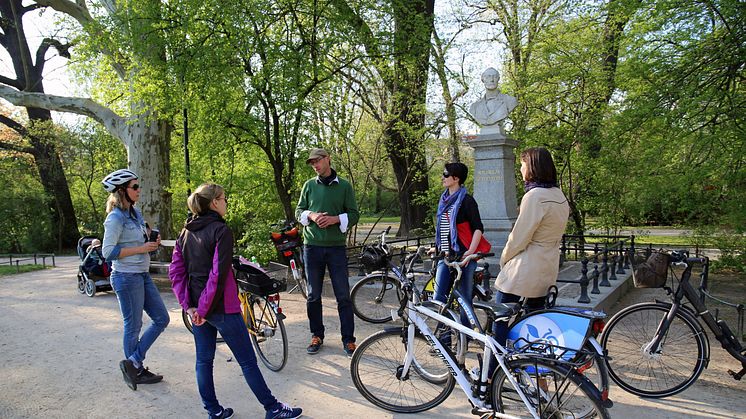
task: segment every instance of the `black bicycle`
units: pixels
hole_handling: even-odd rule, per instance
[[[388,227],[373,244],[365,246],[361,252],[360,261],[366,271],[371,272],[352,286],[351,293],[354,314],[362,320],[372,323],[386,323],[392,320],[391,310],[398,309],[402,295],[402,286],[410,276],[421,276],[429,278],[424,285],[420,298],[424,301],[433,299],[435,285],[435,262],[430,270],[419,270],[414,268],[415,264],[422,262],[424,253],[419,249],[412,253],[402,255],[400,267],[393,262],[395,256],[386,243],[386,234],[390,231]],[[484,263],[474,272],[473,283],[473,298],[478,301],[491,301],[493,294],[489,283],[491,276],[489,270],[489,264]],[[454,309],[458,311],[457,303]]]
[[[610,319],[601,337],[601,343],[609,353],[606,360],[611,379],[625,390],[639,396],[655,398],[661,398],[677,394],[692,385],[708,365],[710,353],[709,338],[698,319],[702,319],[726,351],[741,364],[740,372],[728,371],[734,379],[740,380],[746,372],[746,350],[724,320],[719,319],[710,312],[705,303],[706,296],[736,308],[743,320],[743,304],[731,304],[712,297],[707,290],[709,260],[705,257],[690,257],[684,250],[670,253],[655,253],[636,266],[637,258],[632,256],[635,287],[663,287],[671,297],[671,302],[659,300],[632,305],[620,311]],[[701,265],[699,293],[690,282],[693,265]],[[676,289],[666,286],[669,270],[674,284],[678,282]],[[673,266],[683,267],[679,280]]]

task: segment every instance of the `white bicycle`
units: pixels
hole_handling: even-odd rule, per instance
[[[582,345],[572,348],[557,346],[556,342],[544,340],[514,342],[512,352],[500,344],[478,324],[471,302],[466,301],[458,290],[461,273],[461,264],[485,255],[470,255],[464,262],[446,261],[456,272],[455,282],[447,303],[441,305],[436,302],[421,303],[412,277],[404,285],[399,311],[393,310],[391,315],[402,319],[404,326],[388,328],[369,337],[360,344],[352,357],[351,370],[353,382],[362,395],[376,406],[393,412],[412,413],[425,411],[442,403],[451,393],[457,382],[473,407],[471,413],[482,417],[583,418],[609,418],[607,408],[612,405],[587,378],[577,371],[578,366],[568,354],[582,351]],[[467,372],[463,360],[437,332],[449,329],[484,345],[481,360],[494,359],[499,366],[489,378],[485,362],[473,373]],[[519,305],[490,303],[494,318],[506,318],[516,313]],[[439,307],[449,307],[454,298],[464,309],[473,329],[463,326],[458,316]]]

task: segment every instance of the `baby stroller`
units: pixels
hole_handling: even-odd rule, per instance
[[[107,291],[112,289],[109,278],[111,271],[111,264],[105,260],[101,251],[101,242],[96,236],[84,236],[79,239],[77,246],[77,251],[81,259],[78,275],[78,292],[83,293],[92,298],[97,291]]]

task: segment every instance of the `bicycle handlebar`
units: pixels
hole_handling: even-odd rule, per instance
[[[446,255],[445,252],[442,252],[436,256],[433,256],[432,259],[434,261],[444,260],[444,262],[447,266],[460,269],[464,265],[473,260],[477,260],[482,258],[494,256],[494,253],[482,253],[480,252],[474,253],[460,260],[455,259],[455,255]]]
[[[675,250],[671,252],[671,264],[678,264],[683,263],[687,265],[698,264],[706,264],[709,262],[709,258],[705,257],[689,257],[689,252],[686,250]]]

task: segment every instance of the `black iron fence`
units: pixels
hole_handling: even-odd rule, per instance
[[[627,257],[630,251],[634,252],[635,246],[634,236],[594,235],[563,235],[560,249],[560,266],[567,261],[579,261],[581,265],[581,273],[579,277],[574,279],[558,279],[558,282],[579,284],[580,292],[577,303],[591,303],[590,294],[601,294],[601,288],[612,286],[612,282],[626,277],[627,270],[631,268]],[[393,254],[404,256],[408,252],[421,246],[429,246],[434,244],[434,236],[419,236],[390,240],[386,240]],[[363,245],[347,247],[348,261],[350,272],[362,276],[366,274],[359,261],[359,257]]]
[[[563,235],[560,251],[560,267],[568,260],[579,260],[581,264],[581,276],[575,279],[558,279],[558,282],[580,284],[580,293],[577,303],[591,303],[588,289],[590,285],[590,294],[601,294],[600,287],[612,287],[611,281],[615,281],[630,268],[628,256],[635,249],[634,235],[626,236],[600,235]],[[588,267],[592,264],[592,270]]]

